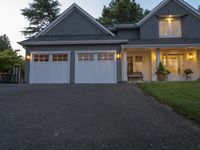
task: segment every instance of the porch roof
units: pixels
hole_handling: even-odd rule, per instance
[[[128,44],[126,44],[122,45],[122,48],[155,48],[170,47],[174,48],[179,47],[199,47],[200,49],[200,38],[193,38],[189,39],[183,38],[172,38],[174,39],[170,38],[172,39],[162,39],[146,40],[129,40]]]

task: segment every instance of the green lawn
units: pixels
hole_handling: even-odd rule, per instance
[[[180,112],[190,118],[200,123],[200,81],[197,81],[193,82],[169,82],[161,83],[157,82],[151,83],[142,83],[138,85],[147,93],[153,96],[159,101],[172,107],[177,111]]]

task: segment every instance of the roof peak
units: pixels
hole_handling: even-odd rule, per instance
[[[79,6],[78,4],[74,3],[69,7],[55,20],[51,23],[43,30],[37,35],[36,34],[36,38],[47,33],[60,22],[73,11],[74,7],[75,8],[81,13],[87,17],[88,17],[88,19],[92,21],[96,26],[97,27],[105,33],[111,35],[111,36],[115,36],[115,34],[114,34],[101,24],[92,16]]]

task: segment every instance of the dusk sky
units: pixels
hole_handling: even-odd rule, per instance
[[[32,2],[32,0],[3,0],[0,6],[0,17],[1,21],[0,28],[0,35],[7,34],[10,38],[13,49],[19,49],[21,50],[21,54],[24,54],[24,50],[21,46],[16,43],[25,39],[23,35],[22,35],[20,31],[22,31],[24,27],[28,26],[28,23],[22,15],[20,9],[22,9],[28,6],[29,5],[27,4]],[[104,5],[108,6],[108,5],[111,0],[59,0],[62,6],[61,7],[61,13],[73,3],[76,3],[89,13],[94,17],[97,18],[101,15],[102,9]],[[139,4],[141,4],[142,8],[148,9],[150,10],[160,3],[163,0],[136,0]],[[186,0],[189,4],[196,8],[200,5],[200,1],[198,0]]]

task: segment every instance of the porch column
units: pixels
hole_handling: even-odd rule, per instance
[[[128,81],[128,77],[127,70],[128,69],[127,62],[127,53],[124,49],[123,54],[123,79],[124,77],[123,81]]]
[[[156,48],[156,67],[159,68],[160,60],[160,48]]]

